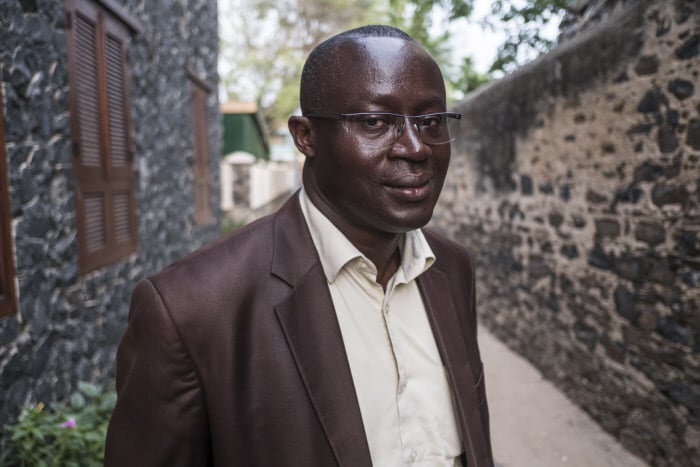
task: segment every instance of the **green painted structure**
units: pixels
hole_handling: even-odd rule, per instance
[[[270,160],[270,150],[267,129],[262,115],[254,103],[226,102],[221,105],[223,133],[222,157],[237,151],[249,152],[259,160]]]

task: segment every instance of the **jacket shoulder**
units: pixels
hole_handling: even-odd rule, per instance
[[[273,237],[273,216],[267,216],[219,238],[205,245],[171,264],[159,272],[148,278],[157,286],[165,283],[178,282],[185,286],[189,284],[196,285],[202,284],[203,280],[224,276],[242,267],[251,271],[265,264],[269,267],[272,241]]]

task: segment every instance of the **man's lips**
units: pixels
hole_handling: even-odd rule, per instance
[[[392,195],[405,201],[421,201],[428,197],[431,193],[431,176],[426,174],[420,175],[409,174],[404,176],[396,177],[387,180],[383,183],[387,189]]]
[[[431,181],[432,176],[428,174],[413,175],[415,174],[408,174],[397,177],[393,177],[386,180],[384,182],[385,185],[391,188],[418,188],[426,185]]]

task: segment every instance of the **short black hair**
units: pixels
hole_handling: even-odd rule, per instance
[[[349,40],[374,37],[397,38],[405,41],[416,42],[409,34],[396,27],[385,25],[366,25],[340,33],[327,39],[314,48],[307,59],[301,72],[300,97],[300,103],[302,114],[323,111],[320,107],[323,94],[322,92],[329,80],[334,78],[328,74],[333,71],[333,64],[336,59],[337,46]]]

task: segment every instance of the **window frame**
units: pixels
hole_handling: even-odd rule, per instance
[[[5,140],[3,82],[0,82],[0,206],[0,318],[17,313],[14,261],[14,254],[12,234],[11,211],[9,199],[6,146]],[[3,76],[2,64],[0,64],[0,76]]]
[[[194,216],[195,224],[199,225],[209,222],[213,219],[211,196],[212,191],[209,164],[210,159],[209,130],[207,115],[207,99],[213,88],[206,80],[199,76],[188,67],[185,67],[185,73],[191,84],[191,107],[193,134],[193,182]]]

